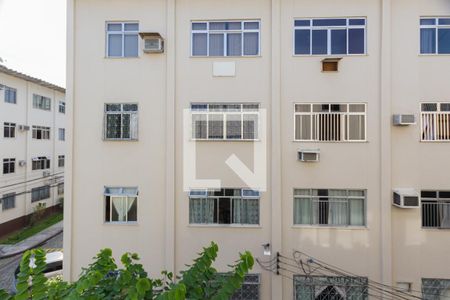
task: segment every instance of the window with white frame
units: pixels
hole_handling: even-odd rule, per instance
[[[189,218],[191,224],[250,224],[255,225],[259,224],[259,208],[260,192],[247,189],[221,189],[219,190],[191,190],[189,194]]]
[[[450,191],[423,190],[421,193],[422,217],[422,227],[427,228],[443,228],[450,229]]]
[[[49,169],[50,167],[50,158],[43,156],[39,157],[36,157],[32,158],[32,170],[40,170]]]
[[[107,140],[138,140],[138,104],[105,104],[104,131],[104,138]]]
[[[138,189],[135,187],[105,187],[104,191],[105,207],[105,214],[104,219],[106,223],[115,223],[137,222],[137,205]]]
[[[446,103],[421,103],[421,141],[450,141],[450,102]]]
[[[50,127],[41,126],[37,126],[33,125],[32,128],[32,138],[35,139],[39,139],[37,140],[44,139],[49,140],[50,138]]]
[[[4,125],[4,138],[14,138],[15,136],[16,129],[16,125],[15,123],[5,122]]]
[[[366,190],[327,189],[294,189],[294,225],[315,225],[338,226],[364,226],[366,223],[366,203]]]
[[[31,191],[31,202],[34,202],[47,199],[50,198],[50,187],[49,185],[45,185],[45,186],[34,188]]]
[[[260,274],[244,274],[244,280],[241,287],[231,296],[230,300],[260,300]],[[218,277],[225,277],[230,276],[230,273],[217,273]]]
[[[5,103],[16,104],[17,102],[17,90],[14,88],[12,88],[7,86],[3,86],[4,90],[4,99]],[[1,88],[1,84],[0,86]]]
[[[341,104],[327,103],[325,104],[295,104],[294,120],[295,124],[295,140],[302,141],[329,141],[333,142],[348,141],[366,141],[366,104],[359,103],[351,104]]]
[[[2,211],[4,211],[10,209],[15,208],[16,193],[9,193],[3,195],[1,201],[0,201],[2,205]]]
[[[59,105],[58,107],[59,113],[65,114],[66,104],[64,101],[59,101]]]
[[[366,18],[322,18],[320,19],[298,19],[294,21],[294,55],[358,55],[366,53]]]
[[[50,111],[51,109],[51,98],[36,94],[33,94],[33,108]]]
[[[450,17],[442,18],[434,18],[424,17],[420,19],[420,54],[450,54]]]
[[[57,192],[58,196],[64,195],[64,183],[58,183],[57,188]]]
[[[107,22],[106,26],[107,32],[106,31],[107,39],[107,57],[138,57],[139,41],[139,24],[136,22]]]
[[[64,167],[65,165],[65,156],[63,155],[59,155],[58,158],[58,167]]]
[[[432,278],[422,278],[422,298],[420,299],[427,300],[444,300],[450,298],[450,279]]]
[[[294,293],[294,299],[297,300],[367,300],[369,299],[368,277],[334,276],[299,275],[293,275]]]
[[[256,20],[251,21],[196,21],[191,23],[191,38],[192,56],[256,56],[260,54],[260,22]]]
[[[65,129],[63,128],[59,128],[58,131],[58,137],[60,141],[65,141]]]
[[[192,138],[196,140],[257,140],[259,127],[259,104],[206,104],[196,103],[191,105],[192,119]]]
[[[15,173],[15,167],[16,159],[14,158],[7,158],[3,159],[3,174],[8,174]]]

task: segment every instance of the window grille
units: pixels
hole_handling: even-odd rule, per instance
[[[294,285],[294,298],[297,300],[368,300],[368,279],[364,277],[346,277],[324,276],[314,276],[294,275],[293,283]]]
[[[450,229],[450,191],[421,191],[422,217],[422,226],[425,228],[446,228]]]
[[[450,103],[421,103],[421,141],[450,141]]]
[[[104,128],[104,136],[105,140],[138,140],[138,104],[105,104]]]
[[[260,274],[246,274],[244,278],[244,281],[240,289],[237,290],[233,295],[230,300],[259,300],[260,298]],[[227,273],[218,273],[219,278],[221,276],[225,277],[230,275]]]
[[[424,300],[433,300],[446,299],[450,297],[450,279],[443,279],[427,278],[423,278],[422,281],[422,296]]]

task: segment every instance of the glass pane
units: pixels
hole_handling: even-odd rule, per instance
[[[192,30],[206,30],[207,28],[207,23],[192,23]]]
[[[437,111],[437,104],[435,103],[423,103],[421,106],[421,110],[424,111]]]
[[[122,24],[107,24],[107,30],[110,31],[121,31],[122,29]]]
[[[112,201],[112,221],[124,222],[126,219],[128,209],[127,204],[126,197],[111,197]]]
[[[297,115],[295,118],[295,139],[298,140],[311,140],[311,116],[309,115]]]
[[[108,43],[108,56],[122,56],[122,35],[120,34],[112,34],[108,35],[109,40]]]
[[[310,26],[310,20],[295,20],[294,22],[294,26]]]
[[[363,104],[350,104],[349,107],[349,112],[365,112],[365,105]]]
[[[121,115],[119,114],[108,114],[107,116],[106,133],[106,137],[109,138],[120,138],[121,136]]]
[[[438,24],[441,25],[450,25],[450,18],[439,18],[438,20]]]
[[[313,26],[346,26],[346,19],[316,19],[314,20],[313,21]]]
[[[193,134],[192,138],[197,139],[206,139],[207,135],[207,118],[206,114],[195,114],[193,115],[192,116],[193,130],[192,134]]]
[[[310,44],[311,35],[311,31],[309,29],[307,30],[295,30],[295,54],[309,54],[311,53]]]
[[[348,48],[349,46],[348,53],[351,54],[364,54],[365,52],[365,30],[363,29],[349,29],[348,32]]]
[[[136,34],[132,34],[134,35],[126,35],[124,36],[125,40],[124,51],[124,56],[127,57],[137,57],[138,55],[138,35]]]
[[[450,29],[438,29],[438,53],[441,54],[449,54],[450,52]]]
[[[259,33],[257,32],[247,32],[245,33],[244,34],[244,55],[258,55],[259,53]]]
[[[436,19],[432,18],[434,19],[421,19],[420,21],[420,25],[435,25],[436,23]]]
[[[130,114],[123,114],[122,117],[122,138],[127,139],[129,139],[131,135],[130,132]]]
[[[127,221],[130,222],[136,222],[137,220],[137,201],[136,197],[129,197],[128,200],[128,212]]]
[[[208,118],[208,138],[213,139],[223,139],[223,115],[217,115],[213,114],[215,115],[209,115]]]
[[[227,137],[227,139],[241,139],[241,134],[242,124],[241,115],[239,114],[234,115],[230,114],[228,114],[226,119]]]
[[[240,30],[241,28],[241,22],[227,22],[227,29],[230,30]]]
[[[258,115],[256,114],[244,114],[243,117],[243,139],[257,139],[258,137]]]
[[[209,25],[209,29],[212,30],[225,30],[226,28],[226,22],[210,22]]]
[[[365,121],[365,116],[361,115],[349,115],[348,118],[348,123],[349,129],[348,127],[349,140],[365,140],[365,124],[364,119]]]
[[[349,19],[349,25],[365,25],[365,19]]]
[[[210,34],[209,37],[209,56],[224,56],[224,34]]]
[[[218,217],[219,221],[219,224],[230,224],[231,222],[231,203],[230,198],[219,198],[219,213]]]
[[[125,31],[138,31],[139,29],[138,23],[127,23],[123,26],[125,27]]]
[[[312,199],[310,198],[295,198],[294,201],[294,224],[307,225],[312,224]]]
[[[313,30],[312,33],[312,54],[327,54],[327,30]]]
[[[343,30],[331,30],[331,54],[346,54],[347,52],[347,33],[345,29]]]
[[[244,29],[253,30],[259,29],[259,22],[245,22],[244,25]]]
[[[194,33],[193,36],[192,55],[197,56],[206,56],[207,54],[207,34],[205,33]]]
[[[298,112],[310,112],[311,110],[311,105],[309,104],[296,104],[295,107],[295,111]]]
[[[231,34],[227,34],[227,55],[230,56],[241,56],[242,54],[242,38],[241,33],[235,33]]]
[[[420,53],[425,54],[437,53],[436,52],[436,29],[434,28],[424,28],[420,29]]]
[[[106,111],[120,111],[121,109],[121,105],[119,104],[106,104]]]
[[[136,104],[123,104],[123,111],[137,111],[138,109],[138,105]]]
[[[363,226],[365,222],[364,221],[364,200],[362,199],[349,199],[350,213],[350,225],[357,226]]]

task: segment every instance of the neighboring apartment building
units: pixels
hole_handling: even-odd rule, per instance
[[[64,188],[65,140],[66,112],[65,89],[0,65],[0,161],[2,165],[0,172],[0,236],[3,236],[27,224],[27,218],[34,212],[37,205],[44,205],[49,212],[56,210],[62,200]]]
[[[450,246],[449,176],[450,160],[450,73],[450,7],[447,0],[370,0],[366,1],[284,0],[213,1],[199,0],[145,0],[141,1],[71,0],[68,4],[68,98],[74,113],[68,134],[73,137],[69,151],[65,219],[65,278],[74,280],[101,247],[111,247],[116,255],[129,251],[138,253],[151,276],[157,277],[162,269],[180,272],[203,246],[213,240],[221,246],[216,268],[223,272],[244,248],[269,264],[277,252],[292,258],[293,250],[299,250],[360,276],[359,280],[304,275],[300,270],[275,274],[256,264],[244,287],[249,291],[236,299],[365,299],[378,291],[360,289],[353,293],[347,287],[374,281],[422,293],[424,298],[437,299],[433,293],[449,296],[450,274],[447,257]],[[260,187],[249,186],[225,162],[233,153],[251,169],[261,165],[267,165],[267,179]],[[220,179],[222,188],[214,190],[185,182],[193,165],[195,177],[201,179]],[[253,162],[254,145],[266,152],[265,161]],[[187,154],[195,144],[195,163]],[[264,255],[262,244],[271,249],[271,256]],[[193,121],[185,122],[186,109]]]

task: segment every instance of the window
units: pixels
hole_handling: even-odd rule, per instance
[[[135,22],[109,22],[106,24],[107,30],[107,57],[138,57],[139,31],[139,24]]]
[[[294,299],[299,300],[353,300],[351,299],[365,300],[369,300],[368,279],[364,277],[353,277],[347,276],[343,277],[331,276],[316,276],[294,275],[293,281],[294,287]]]
[[[366,194],[364,190],[325,189],[294,189],[294,225],[315,225],[338,226],[364,226],[366,223],[365,210],[365,204]]]
[[[420,18],[420,54],[450,54],[450,18]]]
[[[14,158],[7,158],[3,159],[3,174],[10,174],[15,172],[15,165],[16,159]]]
[[[116,222],[137,222],[137,203],[138,189],[133,187],[129,188],[115,187],[105,187],[104,195],[105,199],[105,222],[109,223]]]
[[[59,101],[59,105],[58,110],[59,108],[59,113],[65,114],[66,104],[64,101]]]
[[[450,279],[425,278],[422,278],[422,299],[427,300],[435,300],[446,299],[450,298]]]
[[[15,208],[16,193],[9,193],[8,194],[4,194],[3,197],[0,202],[2,203],[2,211],[4,211],[10,209]]]
[[[59,128],[58,131],[58,137],[60,141],[65,141],[65,129],[63,128]]]
[[[105,104],[105,126],[104,135],[105,139],[110,140],[138,140],[138,104]]]
[[[258,139],[259,104],[191,104],[192,120],[192,138],[200,140],[254,140]]]
[[[63,155],[59,155],[58,158],[58,167],[64,167],[65,165],[65,156]]]
[[[222,189],[218,190],[191,190],[189,197],[189,216],[191,224],[259,224],[259,203],[260,195],[258,191],[243,189]]]
[[[16,104],[17,102],[17,90],[13,88],[5,86],[4,87],[4,101],[7,103]]]
[[[38,157],[32,158],[32,170],[50,169],[50,160],[48,157],[42,156],[43,157]]]
[[[422,226],[426,228],[446,228],[450,229],[450,191],[431,191],[427,190],[421,192],[422,214]]]
[[[366,104],[336,104],[328,103],[326,104],[295,104],[295,110],[294,114],[295,120],[295,140],[302,141],[329,141],[333,142],[348,141],[366,141]]]
[[[7,138],[13,138],[15,137],[16,125],[17,124],[13,123],[5,122],[4,125],[4,137]]]
[[[450,141],[450,103],[421,103],[421,141]]]
[[[57,186],[57,192],[58,196],[64,195],[64,183],[59,183]]]
[[[230,299],[231,300],[259,300],[260,298],[260,275],[258,274],[247,274],[245,275],[244,276],[244,281],[242,285],[233,295]],[[229,273],[218,273],[219,278],[220,277],[225,277],[230,276]]]
[[[349,19],[345,18],[333,19],[299,19],[294,21],[294,55],[345,55],[366,54],[366,18],[353,18]]]
[[[34,202],[50,198],[50,187],[51,186],[47,185],[45,186],[34,188],[31,191],[31,202]]]
[[[191,44],[192,50],[191,56],[255,56],[260,54],[260,21],[212,21],[208,22],[204,22],[192,22],[192,40]]]
[[[51,109],[51,99],[47,97],[35,94],[33,94],[33,108],[50,111]]]
[[[45,139],[49,140],[50,138],[50,127],[38,126],[32,126],[32,138],[35,139]]]

